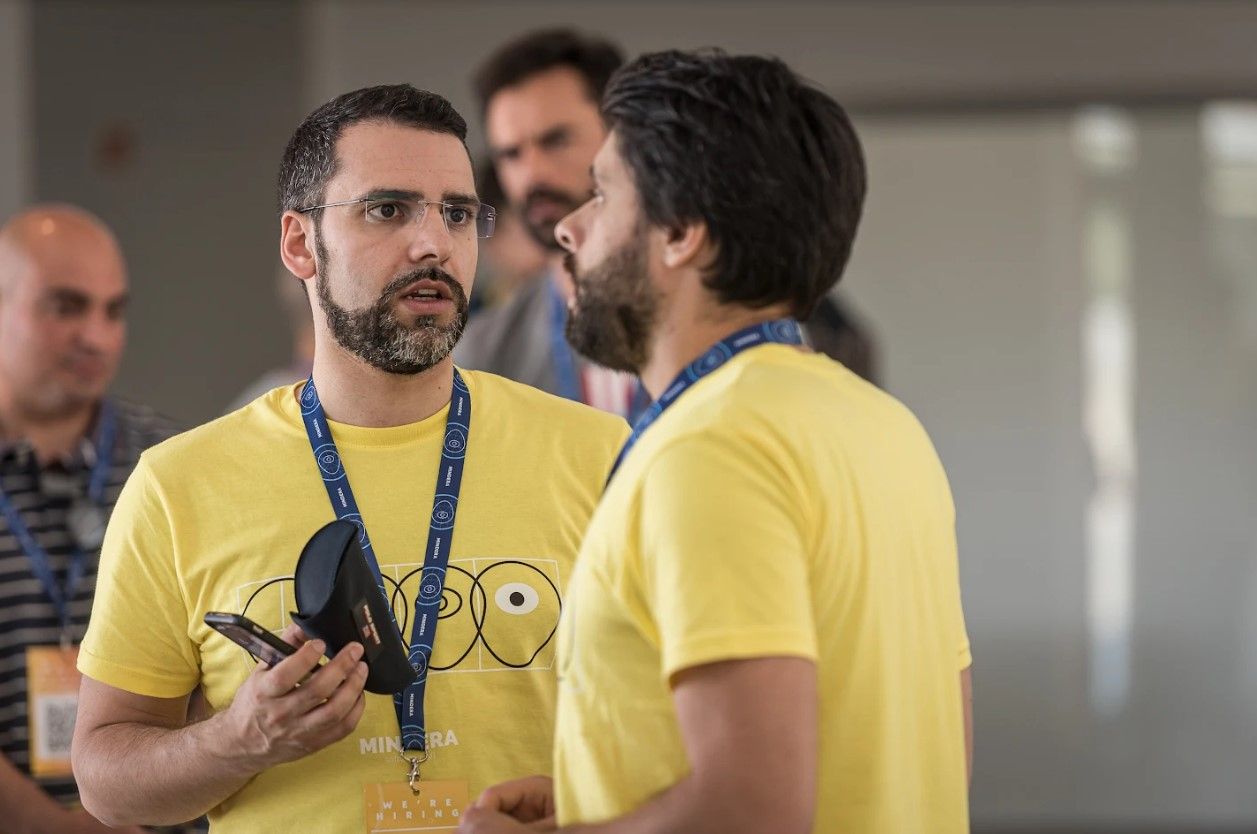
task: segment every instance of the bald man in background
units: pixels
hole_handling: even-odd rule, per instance
[[[119,366],[126,339],[127,274],[119,244],[105,225],[91,214],[69,205],[48,205],[27,209],[0,228],[0,815],[5,831],[75,833],[112,831],[81,810],[68,760],[78,688],[75,654],[86,627],[94,589],[98,552],[106,521],[118,492],[144,449],[175,433],[172,425],[152,411],[105,396]]]

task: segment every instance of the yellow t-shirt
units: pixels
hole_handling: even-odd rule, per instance
[[[902,405],[829,359],[777,344],[747,350],[693,386],[645,433],[618,470],[589,525],[560,626],[560,687],[555,770],[560,823],[595,822],[622,815],[681,780],[689,770],[668,682],[680,670],[724,659],[798,655],[817,661],[820,693],[818,794],[813,829],[817,834],[968,831],[960,672],[971,663],[960,603],[953,506],[944,472],[922,427]],[[755,749],[738,766],[756,768]]]
[[[623,420],[486,373],[463,371],[472,397],[471,428],[445,594],[425,703],[430,756],[422,778],[467,780],[471,799],[491,783],[550,769],[556,689],[555,636],[562,597],[581,538],[627,428]],[[214,710],[226,708],[255,664],[246,652],[201,622],[206,611],[239,612],[278,633],[295,607],[291,574],[308,536],[335,517],[306,436],[295,395],[300,385],[271,391],[243,409],[159,445],[144,455],[118,500],[104,543],[94,609],[78,662],[82,673],[117,688],[152,697],[179,697],[200,686]],[[366,711],[355,733],[312,756],[265,771],[209,814],[215,833],[293,830],[356,831],[364,829],[364,784],[403,780],[398,723],[391,696],[368,695]],[[421,422],[399,427],[370,429],[330,423],[384,575],[401,584],[393,608],[408,642],[446,418],[446,409]]]

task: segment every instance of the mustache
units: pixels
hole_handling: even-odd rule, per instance
[[[526,211],[532,209],[539,201],[546,200],[556,202],[573,209],[579,206],[584,200],[578,197],[559,190],[545,186],[537,186],[530,190],[526,195],[523,201],[523,206]]]
[[[456,307],[461,310],[467,306],[467,300],[465,292],[461,284],[448,273],[439,267],[425,267],[401,275],[389,282],[381,292],[379,303],[383,307],[389,303],[394,295],[417,281],[426,280],[436,281],[444,284],[449,288]]]

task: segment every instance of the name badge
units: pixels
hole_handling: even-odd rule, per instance
[[[77,709],[80,675],[76,668],[77,648],[48,646],[27,648],[26,660],[28,703],[29,759],[32,776],[40,777],[68,776],[72,774],[70,752]]]
[[[371,834],[380,832],[452,831],[458,828],[463,812],[470,804],[468,782],[460,780],[420,780],[417,784],[419,791],[417,795],[406,782],[364,784],[365,830]]]

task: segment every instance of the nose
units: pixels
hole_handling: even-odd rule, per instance
[[[555,227],[555,237],[557,241],[564,249],[574,253],[580,245],[583,238],[583,230],[581,229],[580,218],[583,206],[565,216]]]
[[[414,224],[410,243],[409,254],[411,260],[415,262],[432,261],[443,263],[449,259],[452,253],[454,241],[445,221],[443,208],[439,205],[427,205]]]
[[[125,332],[125,325],[120,319],[111,318],[105,311],[101,310],[85,316],[82,320],[76,334],[80,346],[94,353],[109,355],[120,349]]]
[[[529,145],[522,149],[516,164],[516,176],[521,188],[521,193],[526,193],[538,186],[548,186],[556,182],[560,182],[558,166],[551,153],[534,145]]]

